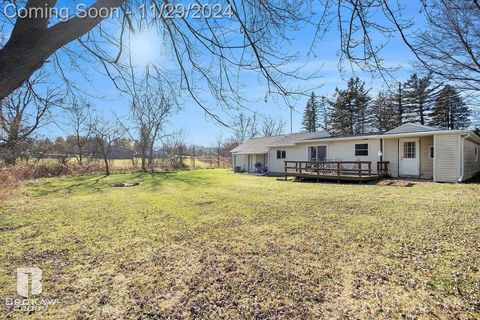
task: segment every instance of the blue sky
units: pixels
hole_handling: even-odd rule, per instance
[[[294,79],[287,80],[289,86],[293,84],[306,88],[317,88],[314,92],[318,95],[332,96],[336,87],[342,88],[346,86],[346,79],[353,75],[360,77],[372,91],[372,96],[383,86],[383,80],[380,76],[358,71],[354,72],[347,66],[342,73],[338,71],[339,51],[339,33],[334,27],[318,44],[313,56],[307,56],[303,53],[309,48],[313,33],[311,28],[307,28],[292,35],[293,42],[284,46],[285,53],[300,52],[300,57],[294,64],[304,65],[302,74],[306,75],[317,72],[318,78],[305,82],[300,82]],[[186,97],[181,106],[181,110],[171,118],[167,130],[183,129],[187,131],[189,143],[206,146],[213,145],[220,134],[225,138],[231,136],[231,131],[212,120],[207,114],[190,99]],[[93,104],[100,113],[110,117],[113,113],[124,116],[128,111],[129,98],[119,93],[109,78],[98,72],[100,65],[82,62],[91,83],[85,82],[75,71],[68,75],[81,84],[85,90],[103,98],[92,100]],[[240,80],[244,86],[244,98],[249,101],[244,103],[245,113],[250,113],[249,109],[262,115],[271,115],[284,120],[288,123],[287,130],[289,132],[289,108],[279,99],[273,99],[269,98],[267,102],[264,101],[266,87],[255,80],[259,75],[246,72],[240,75]],[[396,80],[403,81],[408,77],[414,57],[398,37],[393,37],[381,53],[385,64],[389,66],[397,66],[401,68],[393,74]],[[137,49],[139,64],[145,59],[159,59],[165,64],[170,64],[170,59],[156,35],[145,33],[133,44]],[[295,102],[293,116],[293,131],[300,131],[302,112],[308,97],[302,97]],[[40,134],[48,136],[66,135],[69,130],[64,130],[55,125],[50,125],[41,129]],[[223,120],[228,121],[230,116],[220,110],[218,113]],[[205,103],[212,106],[216,104],[215,100],[211,96]],[[415,14],[413,8],[409,14]]]

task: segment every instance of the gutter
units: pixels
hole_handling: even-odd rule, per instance
[[[371,135],[364,135],[344,137],[334,137],[334,136],[322,138],[296,141],[292,143],[282,144],[266,145],[267,148],[277,147],[294,147],[300,144],[313,143],[343,141],[360,140],[396,138],[403,138],[416,137],[436,135],[461,134],[470,134],[471,132],[464,130],[433,130],[431,131],[424,131],[418,132],[385,134]],[[477,138],[470,136],[473,139],[478,139],[479,137],[475,135]]]
[[[466,138],[470,136],[470,134],[466,134],[468,135],[460,136],[461,140],[460,151],[460,176],[458,180],[459,183],[463,181],[464,177],[464,143]]]

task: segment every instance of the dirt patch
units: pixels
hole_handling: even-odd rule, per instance
[[[416,184],[414,182],[405,180],[390,179],[387,179],[376,182],[375,184],[381,186],[385,186],[404,187],[412,187]]]
[[[128,187],[137,186],[141,184],[137,182],[132,183],[128,182],[118,182],[120,183],[115,183],[111,184],[111,187]]]

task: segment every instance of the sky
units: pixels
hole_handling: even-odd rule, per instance
[[[370,89],[373,97],[382,88],[384,81],[378,74],[374,75],[345,67],[342,73],[338,70],[339,54],[339,32],[333,27],[318,44],[312,55],[308,56],[304,53],[309,49],[313,33],[310,26],[298,32],[291,34],[292,42],[282,46],[277,54],[285,54],[298,51],[300,55],[292,67],[296,65],[304,65],[300,74],[305,75],[316,73],[318,78],[303,82],[293,79],[286,79],[288,85],[298,85],[304,88],[317,88],[313,91],[318,95],[332,96],[336,87],[345,88],[347,79],[352,76],[358,76],[366,83],[366,87]],[[232,134],[230,129],[218,124],[188,97],[182,99],[181,110],[172,116],[166,129],[170,131],[182,129],[188,133],[187,143],[211,147],[219,137],[228,138]],[[102,98],[93,98],[92,103],[100,114],[110,117],[114,114],[121,116],[128,113],[129,99],[126,95],[119,93],[110,79],[100,72],[101,68],[98,64],[81,62],[89,81],[87,81],[80,75],[73,71],[67,75],[74,81],[81,84],[85,91]],[[290,132],[290,114],[289,107],[279,99],[264,99],[266,90],[265,85],[257,82],[258,74],[250,71],[240,74],[239,80],[244,86],[243,91],[246,101],[242,103],[247,115],[255,112],[261,115],[269,115],[282,119],[287,122],[286,132]],[[163,46],[163,42],[157,32],[145,31],[137,34],[131,41],[133,60],[140,68],[153,61],[169,66],[172,62],[171,53]],[[412,70],[412,64],[414,57],[398,36],[391,38],[386,47],[381,51],[381,55],[386,65],[401,68],[392,74],[395,79],[391,79],[391,83],[398,81],[405,81]],[[292,122],[294,132],[301,131],[302,113],[306,103],[307,97],[303,97],[295,101]],[[50,137],[54,137],[60,135],[64,136],[68,133],[68,129],[62,128],[61,121],[56,124],[50,124],[40,129],[39,134]],[[217,111],[222,120],[229,121],[231,114]],[[216,106],[215,99],[206,95],[206,105]],[[413,9],[405,13],[413,16],[415,12]],[[57,113],[55,117],[60,118],[61,114]],[[386,21],[377,21],[381,23]]]

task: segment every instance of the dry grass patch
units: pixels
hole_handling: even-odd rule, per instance
[[[89,176],[48,179],[27,183],[20,194],[0,207],[0,297],[15,295],[15,269],[24,266],[39,266],[44,272],[44,296],[57,299],[57,304],[39,313],[14,313],[1,306],[0,312],[8,318],[74,319],[187,318],[223,318],[296,319],[343,318],[472,319],[480,316],[480,279],[478,267],[480,242],[480,201],[478,184],[456,185],[419,182],[407,189],[378,185],[323,184],[280,182],[273,178],[236,175],[219,169],[151,175],[124,174],[107,177]],[[142,182],[133,188],[110,188],[111,184],[123,181]]]

